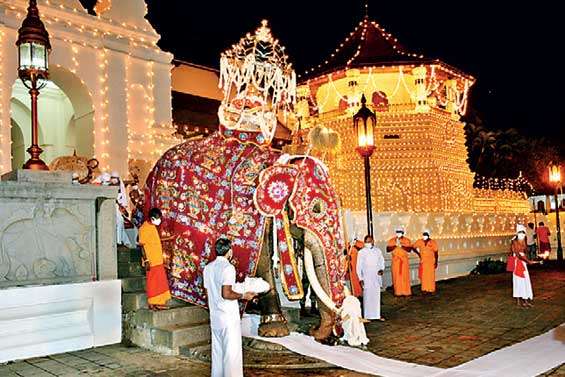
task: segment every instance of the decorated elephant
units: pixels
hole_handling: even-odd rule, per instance
[[[254,35],[249,34],[230,50],[221,55],[221,83],[225,97],[219,109],[220,130],[206,138],[187,141],[167,151],[149,174],[146,184],[146,208],[157,207],[163,211],[162,231],[168,236],[174,236],[175,241],[164,246],[170,257],[169,279],[172,296],[203,307],[207,304],[202,279],[203,267],[215,257],[213,245],[218,238],[227,236],[232,242],[236,279],[241,282],[248,276],[262,277],[274,288],[259,297],[261,316],[259,334],[263,336],[283,336],[289,333],[275,287],[273,255],[277,255],[280,262],[279,274],[284,292],[290,300],[298,300],[304,296],[293,246],[291,227],[302,230],[305,249],[307,273],[320,303],[321,323],[311,332],[319,341],[329,337],[336,322],[336,311],[344,297],[344,243],[337,196],[331,184],[327,167],[320,160],[306,156],[290,156],[270,147],[277,121],[277,114],[283,105],[292,104],[295,97],[295,76],[282,47],[272,37],[265,21]]]

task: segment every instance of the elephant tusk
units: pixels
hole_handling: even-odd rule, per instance
[[[335,304],[321,286],[317,277],[314,266],[313,257],[311,252],[308,248],[304,248],[304,263],[305,271],[310,283],[312,289],[323,304],[325,305],[331,310],[339,314],[339,311],[335,305]]]

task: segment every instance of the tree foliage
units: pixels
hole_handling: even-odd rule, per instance
[[[526,179],[532,184],[537,192],[551,192],[553,186],[548,181],[548,166],[552,163],[559,163],[560,159],[559,147],[542,137],[526,137],[517,130],[513,128],[503,130],[489,129],[475,111],[470,111],[469,115],[464,119],[465,123],[466,145],[468,149],[468,162],[471,170],[481,176],[485,177],[508,178],[517,178],[521,172]]]

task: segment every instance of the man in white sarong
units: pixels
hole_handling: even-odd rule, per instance
[[[370,320],[374,319],[384,321],[381,315],[381,298],[382,276],[384,272],[385,265],[384,258],[380,249],[374,246],[372,237],[368,235],[364,239],[364,246],[359,252],[357,259],[357,265],[356,269],[363,292],[363,302],[364,318]]]
[[[231,244],[228,239],[220,238],[215,243],[216,259],[204,267],[203,280],[207,295],[210,314],[211,340],[212,353],[211,362],[211,377],[238,377],[243,376],[242,341],[240,317],[238,299],[251,300],[257,295],[253,292],[237,293],[232,289],[236,284],[236,272],[234,267],[229,261],[232,254]]]

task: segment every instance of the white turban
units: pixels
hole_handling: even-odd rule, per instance
[[[522,224],[517,224],[516,227],[516,233],[520,232],[524,232],[525,234],[526,230],[526,227]]]
[[[395,232],[400,232],[405,233],[405,231],[404,226],[400,225],[395,228]]]

